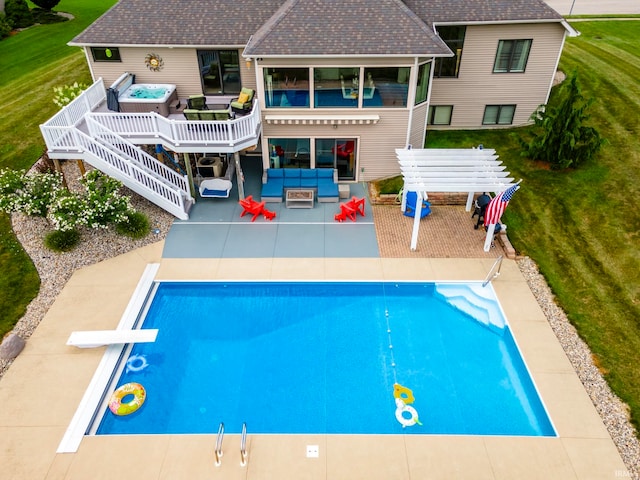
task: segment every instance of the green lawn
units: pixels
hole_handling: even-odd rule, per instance
[[[38,159],[46,148],[38,127],[59,109],[53,102],[53,88],[76,81],[92,83],[84,55],[80,49],[65,45],[113,4],[116,0],[62,0],[54,10],[72,13],[76,19],[62,23],[32,27],[0,42],[0,96],[5,102],[0,112],[0,168],[27,169]],[[0,338],[11,329],[17,320],[23,315],[27,305],[37,293],[39,286],[37,272],[13,234],[8,216],[0,214],[0,327]]]
[[[569,318],[589,345],[597,362],[613,390],[630,406],[634,424],[640,428],[640,307],[640,224],[640,115],[640,21],[598,21],[573,24],[583,35],[568,40],[559,67],[567,72],[577,70],[585,96],[597,99],[591,109],[591,121],[609,141],[595,162],[573,171],[555,172],[519,156],[519,147],[513,135],[526,134],[527,128],[508,131],[430,132],[427,141],[429,147],[484,145],[495,149],[516,179],[523,178],[522,187],[514,196],[503,218],[509,229],[509,238],[519,252],[530,256],[536,261]]]

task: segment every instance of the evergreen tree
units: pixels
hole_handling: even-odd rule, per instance
[[[6,0],[5,11],[7,21],[15,28],[25,28],[34,24],[33,16],[27,4],[26,0]]]
[[[576,167],[593,158],[603,145],[605,141],[594,127],[583,125],[590,118],[586,112],[593,102],[593,98],[586,100],[582,94],[575,71],[558,93],[559,99],[555,105],[542,105],[532,114],[531,118],[539,129],[533,134],[533,138],[528,142],[520,138],[520,143],[524,150],[521,155],[532,159],[545,161],[549,163],[553,169]]]
[[[40,8],[47,11],[51,11],[58,4],[60,0],[32,0],[33,5],[34,4]]]

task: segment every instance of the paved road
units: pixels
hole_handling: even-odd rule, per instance
[[[546,0],[546,3],[563,15],[577,15],[618,14],[640,14],[640,0]]]

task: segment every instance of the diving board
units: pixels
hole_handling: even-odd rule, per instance
[[[82,348],[92,348],[117,344],[140,343],[150,343],[155,342],[158,333],[158,329],[131,330],[122,329],[120,330],[73,331],[65,344]]]

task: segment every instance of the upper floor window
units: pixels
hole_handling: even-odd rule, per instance
[[[116,47],[91,47],[92,56],[95,62],[121,62],[121,59],[119,49]]]
[[[203,89],[204,94],[235,94],[240,92],[241,88],[241,83],[239,63],[239,56],[237,50],[198,50],[198,58]]]
[[[334,67],[332,68],[314,68],[313,72],[314,80],[314,106],[317,108],[358,108],[359,80],[360,68],[342,68]]]
[[[527,63],[528,57],[532,42],[531,38],[522,40],[500,40],[499,42],[493,70],[494,73],[517,72],[524,72]]]
[[[415,104],[417,105],[426,101],[428,94],[428,89],[431,63],[426,63],[418,66],[418,71]]]
[[[266,107],[287,108],[309,108],[309,68],[291,68],[287,67],[285,68],[267,68],[263,69]]]
[[[362,105],[364,108],[407,107],[408,90],[411,67],[377,67],[375,68],[364,68],[363,100]]]
[[[466,26],[456,26],[438,26],[437,31],[440,37],[455,55],[451,57],[436,58],[434,69],[434,77],[458,77],[461,58],[466,30]]]
[[[514,114],[515,114],[516,105],[486,105],[482,123],[484,125],[509,125],[513,123]]]

